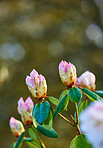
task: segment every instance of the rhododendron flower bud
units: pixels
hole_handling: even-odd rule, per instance
[[[17,120],[13,117],[11,117],[9,123],[11,130],[14,136],[18,138],[21,134],[21,133],[25,131],[25,130],[22,123],[18,120]]]
[[[90,105],[90,106],[86,108],[86,110],[81,113],[80,116],[80,127],[81,131],[85,134],[87,139],[93,146],[93,148],[103,148],[103,101],[99,101],[101,100],[97,101],[96,101]]]
[[[35,98],[38,98],[46,96],[47,89],[47,85],[46,82],[45,77],[40,74],[40,76],[34,68],[30,74],[30,76],[27,76],[26,79],[26,83],[30,91]]]
[[[76,69],[74,65],[69,62],[69,64],[65,61],[62,60],[60,64],[59,65],[59,71],[60,77],[62,81],[67,87],[70,86],[74,85],[75,84],[76,74]]]
[[[28,124],[32,123],[32,112],[34,105],[34,104],[31,98],[29,97],[27,98],[25,102],[24,101],[22,97],[21,97],[18,102],[18,111],[22,118],[22,120],[24,124]]]
[[[95,75],[92,73],[88,71],[85,72],[77,79],[76,84],[79,88],[80,87],[86,88],[92,91],[96,90],[95,89]]]

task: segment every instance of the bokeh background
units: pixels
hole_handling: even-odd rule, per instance
[[[84,71],[89,70],[96,75],[96,83],[97,89],[103,89],[103,0],[0,0],[0,148],[8,148],[15,139],[12,134],[9,127],[9,120],[11,115],[20,120],[20,116],[17,112],[17,102],[21,96],[25,99],[29,96],[36,101],[31,95],[27,88],[25,83],[25,79],[26,75],[30,73],[34,67],[39,73],[43,74],[46,78],[48,86],[48,94],[58,98],[62,91],[67,87],[61,82],[58,71],[58,66],[62,59],[72,63],[76,66],[78,76],[82,74]],[[42,135],[41,136],[47,148],[69,148],[70,141],[75,136],[76,132],[74,128],[73,128],[64,121],[58,117],[54,122],[54,128],[57,132],[59,136],[59,139],[54,139],[48,138]],[[73,104],[69,104],[68,109],[70,113],[74,113],[74,108]],[[68,112],[63,113],[68,119],[69,117]]]

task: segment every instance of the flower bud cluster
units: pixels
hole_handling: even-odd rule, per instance
[[[88,71],[87,71],[84,73],[78,78],[76,73],[76,69],[74,65],[69,62],[69,64],[65,61],[61,61],[61,63],[59,65],[59,72],[61,80],[67,87],[68,88],[72,88],[70,87],[76,86],[80,88],[84,87],[85,88],[90,89],[88,90],[94,91],[95,89],[95,75],[92,73]],[[47,91],[47,84],[44,76],[38,74],[38,72],[34,69],[33,69],[30,74],[30,76],[27,76],[26,79],[26,83],[28,88],[31,93],[35,98],[40,100],[41,99],[46,97]],[[22,96],[18,102],[18,111],[21,116],[22,120],[23,123],[27,125],[32,123],[32,112],[34,105],[34,104],[31,98],[29,97],[27,98],[25,102],[24,101]],[[9,124],[10,122],[11,131],[13,132],[14,136],[19,137],[21,133],[25,131],[25,130],[21,122],[12,117],[11,116]],[[102,122],[99,119],[100,123]],[[93,110],[91,109],[90,109],[91,111]],[[82,115],[81,118],[82,120]],[[84,129],[83,127],[82,129]],[[94,116],[94,113],[93,114]],[[92,121],[91,122],[92,124]]]
[[[31,98],[29,97],[27,98],[25,102],[24,101],[22,97],[21,97],[18,102],[18,111],[21,116],[22,120],[23,123],[27,125],[32,123],[32,112],[34,105],[34,104]],[[12,131],[14,136],[18,138],[21,134],[21,133],[25,131],[25,130],[22,123],[18,120],[17,120],[13,117],[11,117],[9,123],[11,130]]]
[[[95,91],[95,75],[92,73],[88,71],[87,71],[80,76],[79,78],[77,77],[76,76],[76,69],[74,65],[69,62],[69,64],[65,61],[61,61],[61,63],[59,65],[59,72],[61,80],[67,87],[72,87],[74,85],[80,88],[86,88],[92,91]]]

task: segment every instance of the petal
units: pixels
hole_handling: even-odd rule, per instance
[[[30,105],[33,109],[34,104],[31,98],[29,97],[28,97],[25,102],[25,103],[30,104]]]
[[[11,117],[9,121],[9,122],[10,128],[12,124],[15,123],[16,119],[13,117]]]
[[[24,103],[24,101],[22,97],[21,97],[18,102],[18,112],[20,113],[23,105]]]
[[[41,73],[39,76],[38,74],[39,82],[39,87],[41,83],[44,79],[45,79],[43,75],[42,77]]]
[[[32,80],[35,80],[35,77],[39,76],[38,75],[38,73],[34,68],[30,74]]]
[[[35,85],[32,79],[30,78],[32,77],[27,76],[26,79],[26,84],[32,88],[35,86]]]

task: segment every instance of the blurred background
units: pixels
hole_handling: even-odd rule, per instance
[[[10,147],[11,143],[17,139],[12,135],[9,126],[9,120],[11,116],[15,117],[16,119],[21,120],[19,115],[17,111],[17,102],[21,96],[25,99],[29,96],[36,101],[31,95],[26,86],[25,81],[26,75],[30,75],[29,74],[34,67],[39,73],[43,74],[46,78],[48,86],[48,94],[58,98],[62,91],[66,89],[65,85],[61,82],[58,71],[58,66],[62,59],[72,63],[76,66],[78,76],[87,70],[89,70],[96,75],[96,83],[97,89],[103,89],[103,23],[103,0],[0,0],[0,137],[0,148],[6,148]],[[54,122],[54,128],[57,132],[60,138],[56,139],[53,139],[40,135],[45,144],[47,148],[64,148],[62,147],[68,148],[71,140],[75,136],[76,132],[74,128],[73,128],[64,121],[58,117]],[[69,104],[68,109],[70,113],[74,113],[74,108],[73,104]],[[69,117],[68,112],[63,113],[68,119]]]

